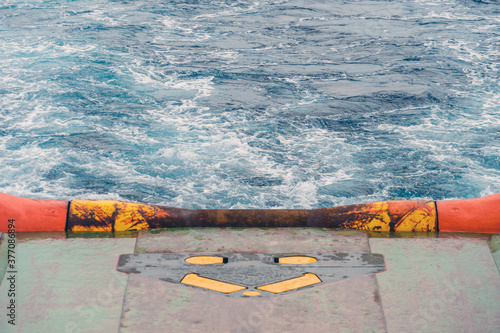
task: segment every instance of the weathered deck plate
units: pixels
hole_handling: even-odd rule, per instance
[[[150,254],[125,254],[120,256],[117,270],[122,272],[140,274],[167,282],[185,284],[230,297],[270,297],[288,294],[304,288],[317,286],[371,273],[377,273],[385,269],[383,256],[378,254],[358,253],[306,254],[276,254],[254,253],[205,254],[201,256],[197,254],[169,254],[154,253]],[[194,260],[199,259],[199,264]],[[210,258],[214,263],[209,262]]]
[[[120,332],[152,331],[185,332],[345,332],[386,332],[385,320],[374,274],[363,275],[332,283],[321,283],[311,288],[304,288],[276,297],[222,297],[218,292],[208,292],[200,288],[191,288],[179,283],[169,283],[140,274],[130,274],[123,310]],[[148,231],[139,233],[135,253],[177,253],[183,255],[189,254],[202,256],[216,254],[223,256],[230,253],[252,253],[273,256],[282,253],[310,255],[345,253],[371,253],[365,231],[314,228],[195,228],[166,230],[159,232]]]

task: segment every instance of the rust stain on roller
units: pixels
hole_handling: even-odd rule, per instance
[[[312,210],[283,210],[279,209],[243,210],[231,210],[227,209],[211,210],[192,210],[153,205],[116,201],[102,201],[76,200],[71,202],[67,230],[72,231],[106,231],[110,232],[179,227],[315,227],[344,228],[387,231],[436,231],[436,214],[434,202],[430,201],[388,201]]]
[[[160,224],[156,227],[169,227],[168,222],[171,216],[165,207],[145,204],[117,201],[99,200],[95,201],[87,200],[75,200],[71,202],[69,210],[68,227],[68,231],[106,231],[110,232],[119,231],[125,231],[151,229],[155,228],[156,224]],[[177,217],[173,216],[174,220]]]
[[[318,217],[320,220],[324,216],[334,224],[338,223],[340,228],[362,229],[366,230],[385,231],[411,231],[428,232],[437,230],[436,223],[436,210],[434,202],[430,201],[384,201],[379,202],[328,208],[322,210]]]

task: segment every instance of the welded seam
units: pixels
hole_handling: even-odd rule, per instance
[[[122,303],[122,307],[118,324],[118,328],[117,333],[121,332],[123,317],[124,319],[126,309],[125,308],[126,298],[128,291],[129,282],[131,274],[127,274],[126,284],[123,296]],[[140,232],[138,232],[136,237],[136,241],[134,247],[134,253],[138,253],[136,252],[138,241],[138,239],[140,235]]]
[[[375,282],[377,295],[378,296],[378,300],[382,313],[383,320],[384,322],[385,332],[388,332],[388,328],[386,316],[384,307],[383,302],[383,297],[381,294],[377,276],[378,274],[373,273],[375,274],[372,274]],[[372,253],[369,234],[368,233],[366,234],[367,240],[369,253]],[[384,255],[384,266],[387,267],[385,257]],[[387,269],[383,271],[384,273]],[[382,272],[378,272],[381,273],[383,273]]]
[[[65,229],[66,235],[69,231],[69,226],[70,210],[71,200],[69,200],[68,203],[67,208],[66,221],[65,225]]]
[[[434,203],[435,209],[435,213],[436,217],[435,218],[435,222],[436,234],[439,233],[439,217],[438,210],[437,201],[433,201]]]

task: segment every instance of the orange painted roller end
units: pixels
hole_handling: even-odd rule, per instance
[[[439,230],[445,232],[460,232],[483,233],[500,233],[500,193],[476,199],[458,200],[453,200],[437,201],[437,206],[439,225]]]
[[[2,193],[0,193],[0,232],[8,232],[9,221],[15,220],[13,222],[16,232],[56,231],[64,231],[66,225],[68,202],[69,201],[32,199],[18,197]]]

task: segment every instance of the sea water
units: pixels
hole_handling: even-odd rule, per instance
[[[498,1],[448,0],[251,0],[128,1],[94,0],[5,0],[0,2],[0,192],[27,197],[67,199],[120,199],[189,208],[313,208],[390,199],[432,199],[471,198],[500,192],[500,6]]]

